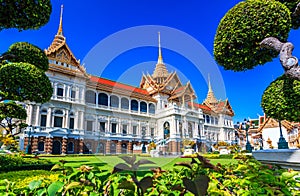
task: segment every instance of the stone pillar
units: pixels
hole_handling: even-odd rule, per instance
[[[79,154],[83,154],[84,142],[83,138],[80,138],[79,141]]]
[[[116,154],[121,154],[122,149],[121,148],[121,140],[118,140],[116,148]]]
[[[48,144],[47,147],[47,154],[52,154],[53,139],[52,137],[51,137],[46,138],[48,139],[47,144]]]
[[[32,142],[32,153],[33,153],[38,150],[38,136],[34,136]]]
[[[63,137],[62,142],[62,154],[67,154],[67,137]]]
[[[105,152],[105,154],[110,154],[110,146],[111,142],[112,141],[108,140],[106,142],[105,149],[106,147]]]

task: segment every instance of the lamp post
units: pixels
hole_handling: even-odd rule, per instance
[[[25,152],[27,154],[31,154],[31,132],[32,126],[30,126],[32,125],[28,126],[29,131],[27,132],[28,134],[28,139],[27,146]]]
[[[246,150],[251,153],[252,151],[252,147],[248,139],[248,131],[250,124],[249,126],[249,121],[246,121],[246,119],[244,119],[244,122],[243,122],[241,127],[243,131],[244,129],[246,133]],[[236,123],[239,124],[239,123],[240,122]]]
[[[288,144],[283,136],[282,131],[281,125],[281,121],[279,121],[280,136],[278,144],[278,149],[288,149]]]

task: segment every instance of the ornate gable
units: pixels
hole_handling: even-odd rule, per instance
[[[45,49],[45,53],[49,60],[49,70],[59,72],[66,74],[80,76],[87,77],[87,74],[84,67],[80,65],[80,61],[76,59],[74,55],[68,46],[66,42],[66,38],[63,36],[62,25],[62,19],[63,7],[62,5],[61,10],[60,21],[58,31],[54,38],[54,39],[48,49]]]

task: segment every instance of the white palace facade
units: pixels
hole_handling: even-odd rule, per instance
[[[222,101],[216,99],[210,84],[207,95],[203,103],[195,103],[195,92],[190,83],[183,84],[175,71],[169,73],[163,61],[159,40],[158,55],[158,60],[153,74],[143,74],[141,78],[140,87],[135,87],[88,74],[85,69],[76,58],[68,46],[62,30],[62,18],[60,18],[59,28],[52,43],[45,52],[49,60],[49,68],[47,75],[52,83],[53,93],[50,101],[42,104],[36,103],[31,103],[26,106],[27,112],[26,123],[29,125],[22,136],[21,148],[30,147],[32,152],[36,151],[48,154],[65,154],[88,153],[114,154],[141,153],[151,141],[156,142],[157,148],[174,155],[180,154],[183,147],[183,141],[193,141],[195,150],[200,151],[208,150],[211,145],[219,141],[232,142],[235,138],[233,119],[234,113],[227,99]]]

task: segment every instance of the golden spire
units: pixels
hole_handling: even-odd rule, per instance
[[[160,34],[160,32],[158,32],[158,39],[159,53],[157,64],[163,64],[162,54],[161,49]]]
[[[208,73],[208,88],[209,88],[208,92],[213,92],[212,89],[210,79],[210,75]]]
[[[63,9],[63,5],[61,5],[60,19],[59,27],[58,30],[57,35],[63,35],[62,26],[62,21]]]
[[[218,103],[217,99],[216,99],[213,91],[211,85],[210,79],[210,75],[208,75],[208,91],[206,99],[204,101],[205,104],[209,106],[211,105],[212,107],[213,105]]]
[[[160,32],[158,32],[158,50],[159,48],[158,60],[154,71],[152,76],[154,77],[152,78],[159,78],[160,83],[162,83],[169,75],[169,74],[165,65],[163,62],[161,48],[160,36]]]

